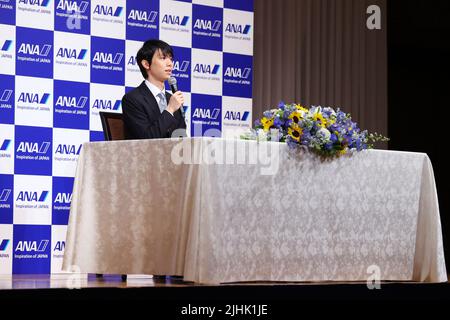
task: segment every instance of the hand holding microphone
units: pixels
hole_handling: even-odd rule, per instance
[[[171,111],[175,112],[176,110],[180,109],[183,119],[185,116],[183,106],[184,102],[184,98],[181,92],[181,91],[178,90],[177,85],[177,81],[175,77],[171,76],[168,80],[172,93],[173,93],[171,98],[170,99],[168,107]]]

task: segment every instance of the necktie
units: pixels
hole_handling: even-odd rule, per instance
[[[157,96],[159,97],[159,101],[158,104],[161,114],[167,107],[167,103],[165,95],[163,92],[159,92]]]

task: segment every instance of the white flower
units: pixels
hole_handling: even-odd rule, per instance
[[[270,131],[270,141],[274,141],[278,142],[280,139],[280,133],[279,129],[275,128],[271,128]]]
[[[258,129],[257,132],[257,137],[258,141],[266,141],[268,140],[266,132],[262,129]]]
[[[335,117],[336,115],[336,113],[334,109],[330,107],[326,107],[322,110],[325,112],[329,112],[330,113],[330,117]]]
[[[320,106],[312,106],[309,111],[311,113],[309,114],[322,113],[322,107]]]
[[[256,130],[252,129],[253,128],[249,128],[245,130],[244,130],[240,136],[241,136],[241,138],[248,140],[255,140],[257,139],[257,135]]]
[[[317,131],[317,136],[322,139],[325,140],[329,140],[331,136],[331,134],[329,130],[325,128],[322,128]]]

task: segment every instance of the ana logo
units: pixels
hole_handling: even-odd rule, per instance
[[[5,89],[2,94],[0,98],[0,102],[8,102],[12,94],[13,90],[9,89]]]
[[[19,48],[18,53],[28,54],[29,55],[34,55],[43,56],[47,57],[50,51],[52,46],[50,45],[42,45],[42,49],[39,45],[35,44],[22,43]]]
[[[195,21],[194,28],[208,30],[215,31],[215,32],[219,31],[219,29],[221,25],[221,21],[217,20],[214,21],[202,19],[198,19]]]
[[[200,73],[213,74],[217,74],[219,70],[220,66],[221,65],[215,64],[217,65],[198,64],[197,63],[194,67],[194,72]]]
[[[65,58],[69,58],[74,59],[83,60],[86,54],[87,50],[88,49],[81,49],[78,53],[76,49],[63,48],[59,48],[57,52],[56,57]]]
[[[116,100],[114,104],[112,100],[98,99],[96,99],[93,104],[93,108],[97,109],[106,110],[118,110],[121,105],[121,100]]]
[[[101,15],[105,15],[110,16],[119,17],[123,9],[123,7],[118,6],[117,8],[113,9],[113,7],[102,5],[96,5],[94,9],[93,13]]]
[[[47,7],[50,1],[51,0],[19,0],[18,3],[20,4],[29,5],[38,6]]]
[[[137,60],[136,60],[135,56],[131,56],[128,61],[127,64],[127,65],[131,65],[135,66],[137,64]]]
[[[72,11],[80,13],[85,13],[86,10],[89,4],[87,1],[81,1],[79,5],[77,2],[78,1],[60,0],[57,5],[56,9],[58,10],[62,10],[70,12]]]
[[[20,142],[20,143],[16,151],[18,152],[22,152],[33,153],[43,154],[47,153],[48,149],[50,145],[50,142],[42,142],[40,146],[38,143],[28,142]]]
[[[79,154],[81,150],[82,144],[78,145],[80,146],[73,145],[59,144],[56,149],[55,153],[57,154],[72,155],[79,155]]]
[[[39,94],[21,92],[18,99],[18,102],[29,103],[46,104],[50,95],[51,94],[45,93],[40,98]]]
[[[70,108],[68,107],[79,108],[84,108],[85,105],[88,99],[86,96],[80,96],[78,100],[74,97],[62,96],[58,96],[55,106],[61,107],[65,107]]]
[[[205,108],[196,108],[194,112],[193,117],[207,119],[215,120],[218,118],[220,111],[220,109],[218,108],[214,108],[213,110]]]
[[[54,203],[66,204],[70,204],[72,199],[72,193],[65,193],[61,192],[57,194],[55,198]]]
[[[24,240],[26,241],[19,241],[15,249],[15,251],[32,251],[41,252],[45,251],[46,248],[49,242],[49,240],[41,240],[38,245],[38,241],[28,241]]]
[[[93,61],[101,63],[108,63],[117,65],[120,64],[123,57],[123,54],[121,53],[116,53],[113,59],[113,53],[96,52],[94,56]]]
[[[173,66],[173,70],[175,71],[182,72],[187,72],[190,62],[188,61],[175,61]]]
[[[249,33],[251,26],[249,25],[247,25],[233,24],[230,23],[226,25],[225,31],[227,32],[234,33],[245,34],[245,35]]]
[[[10,48],[12,43],[12,40],[5,40],[5,41],[0,50],[1,51],[9,51]]]
[[[54,248],[54,251],[63,251],[65,248],[65,241],[57,241]]]
[[[43,202],[45,201],[49,193],[49,191],[42,191],[41,194],[38,194],[38,192],[32,191],[20,191],[16,199],[16,201],[26,201]]]
[[[227,111],[224,116],[224,119],[228,120],[241,121],[246,121],[250,113],[250,112],[247,111],[242,113],[241,112]]]
[[[9,239],[3,239],[0,244],[0,251],[5,251],[10,241]]]
[[[250,68],[246,68],[242,69],[240,68],[228,67],[225,72],[225,76],[231,77],[235,78],[248,79],[249,75],[250,75],[251,69]]]
[[[0,195],[0,202],[4,202],[8,201],[10,193],[11,193],[11,189],[3,189]]]
[[[154,23],[158,13],[157,11],[150,11],[150,12],[138,10],[131,10],[128,16],[128,19],[136,20],[140,21],[144,21],[152,23]]]
[[[189,16],[178,16],[166,14],[166,15],[163,16],[162,23],[174,25],[186,26],[189,19]]]
[[[0,151],[6,151],[8,148],[11,142],[11,140],[7,139],[5,139],[2,143],[0,147]]]

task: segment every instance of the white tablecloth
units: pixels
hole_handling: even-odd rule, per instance
[[[182,141],[167,139],[84,143],[78,162],[63,264],[63,269],[94,273],[183,275],[185,280],[206,283],[246,281],[364,281],[379,274],[382,280],[442,282],[447,280],[437,196],[432,166],[426,154],[418,153],[372,150],[356,153],[332,160],[324,160],[305,151],[291,152],[285,144],[250,141],[227,141],[211,138],[187,138]],[[178,155],[182,146],[185,163],[180,164]],[[262,157],[269,148],[271,158]],[[219,163],[209,163],[211,156]],[[221,155],[228,157],[220,164]]]

